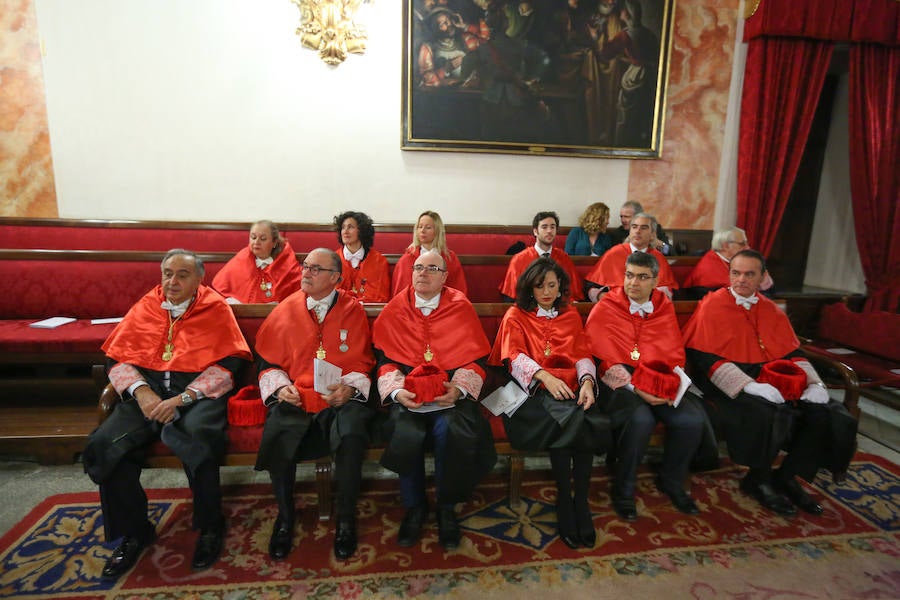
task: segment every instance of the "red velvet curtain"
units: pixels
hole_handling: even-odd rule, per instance
[[[771,250],[800,162],[832,52],[832,43],[814,40],[762,37],[749,41],[744,79],[739,140],[737,198],[737,224],[745,229],[752,246],[765,255]]]
[[[900,180],[900,86],[897,81],[900,70],[900,46],[888,47],[856,43],[850,49],[849,108],[850,178],[857,243],[868,292],[866,310],[898,311],[900,303]]]

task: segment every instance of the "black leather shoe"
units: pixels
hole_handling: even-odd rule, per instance
[[[197,540],[192,562],[192,568],[195,570],[201,570],[211,567],[218,559],[223,548],[224,534],[224,529],[217,529],[213,530],[202,530]]]
[[[676,509],[685,514],[692,515],[700,514],[699,508],[691,497],[680,487],[670,489],[663,485],[661,480],[658,476],[656,479],[656,486],[661,492],[668,496],[671,502]]]
[[[823,514],[823,507],[811,496],[802,487],[793,477],[786,481],[781,478],[777,477],[773,480],[773,485],[777,491],[785,495],[792,503],[805,512],[817,516]]]
[[[615,511],[620,518],[626,521],[632,522],[637,520],[638,516],[635,501],[633,496],[626,496],[620,495],[614,491],[611,496],[612,505]]]
[[[334,554],[337,559],[342,560],[346,560],[353,556],[357,548],[357,540],[356,525],[355,518],[339,518],[336,527],[334,546]]]
[[[452,507],[439,507],[437,510],[437,519],[439,538],[439,543],[445,550],[450,551],[457,549],[461,539],[461,531],[454,511]]]
[[[284,519],[279,515],[275,522],[271,536],[269,546],[269,554],[272,559],[277,560],[282,560],[287,557],[291,549],[293,534],[293,522]]]
[[[569,548],[576,549],[581,546],[581,542],[579,538],[576,522],[574,503],[571,497],[562,497],[557,500],[556,506],[558,534],[561,541]]]
[[[419,540],[424,522],[427,515],[427,507],[423,505],[408,508],[398,530],[398,544],[402,547],[411,547]]]
[[[101,572],[101,577],[106,580],[113,580],[117,579],[132,568],[143,550],[155,540],[155,531],[151,530],[151,534],[145,539],[127,536],[123,538],[117,547],[113,550],[112,554],[107,560]]]
[[[581,545],[587,548],[593,548],[596,542],[596,532],[594,528],[592,515],[587,500],[576,500],[575,505],[575,517],[578,535],[578,539]]]
[[[795,516],[797,511],[793,504],[784,496],[778,493],[771,483],[759,483],[746,476],[740,483],[740,489],[745,493],[756,499],[762,505],[766,508],[778,514],[785,516]]]

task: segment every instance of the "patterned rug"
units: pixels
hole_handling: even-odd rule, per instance
[[[406,550],[395,543],[402,512],[395,481],[367,481],[360,507],[360,550],[350,562],[334,560],[332,524],[318,522],[313,509],[303,512],[295,537],[295,547],[287,561],[275,563],[267,555],[268,538],[276,512],[268,486],[257,485],[226,489],[226,505],[229,527],[223,558],[210,570],[197,573],[189,569],[195,534],[190,531],[191,502],[186,489],[150,490],[152,518],[160,537],[141,557],[135,569],[116,583],[103,582],[98,576],[111,549],[102,542],[102,520],[97,493],[63,494],[48,498],[0,540],[0,597],[33,598],[193,598],[233,600],[255,598],[508,598],[540,595],[541,600],[592,598],[735,598],[739,599],[832,598],[900,598],[900,478],[897,467],[877,457],[861,454],[840,486],[821,476],[812,486],[826,509],[821,517],[783,518],[766,511],[737,489],[742,469],[732,466],[694,476],[692,493],[703,511],[694,518],[678,513],[654,487],[651,473],[641,474],[638,495],[639,521],[631,523],[619,520],[609,505],[608,479],[599,468],[592,487],[592,507],[598,532],[597,546],[591,550],[570,550],[555,534],[554,487],[546,472],[527,471],[522,505],[514,509],[507,505],[505,480],[500,474],[482,483],[472,501],[461,508],[464,539],[458,550],[447,554],[438,544],[436,526],[431,522],[418,546]],[[314,490],[300,484],[298,502],[314,503]]]

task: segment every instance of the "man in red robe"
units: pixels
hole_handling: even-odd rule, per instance
[[[677,509],[689,515],[700,511],[683,487],[692,461],[699,448],[707,421],[699,400],[689,392],[677,399],[678,377],[673,370],[677,367],[684,369],[685,357],[682,338],[672,302],[655,287],[659,272],[659,263],[650,253],[636,252],[628,256],[622,286],[613,288],[592,309],[585,327],[594,354],[600,361],[602,387],[600,396],[607,399],[607,409],[613,417],[613,425],[617,429],[612,499],[614,509],[623,519],[631,521],[638,517],[634,498],[637,472],[657,423],[662,421],[666,427],[664,455],[657,479],[658,489],[667,494]]]
[[[280,234],[277,227],[270,221],[265,220],[255,223],[251,229],[249,245],[237,253],[214,277],[212,287],[221,293],[231,303],[260,304],[279,302],[300,288],[300,267],[292,247]]]
[[[439,543],[446,551],[458,547],[461,535],[454,509],[455,504],[467,500],[478,481],[492,468],[496,458],[490,427],[481,412],[478,399],[485,377],[484,362],[491,349],[474,309],[463,293],[444,285],[448,274],[441,254],[425,253],[416,259],[413,271],[413,283],[391,299],[373,324],[373,339],[378,367],[378,389],[383,403],[389,405],[388,445],[382,457],[382,465],[400,475],[401,499],[407,510],[398,532],[398,543],[405,547],[414,545],[419,539],[428,508],[425,490],[424,454],[428,439],[433,442]]]
[[[550,211],[537,213],[533,219],[533,233],[536,239],[534,246],[525,249],[513,256],[499,289],[505,300],[511,302],[516,296],[516,285],[520,276],[534,260],[540,257],[548,257],[559,263],[570,279],[571,292],[575,301],[583,300],[583,284],[570,257],[561,249],[553,246],[559,224],[557,213]]]
[[[335,455],[338,495],[337,519],[334,552],[338,559],[347,559],[357,550],[356,503],[360,487],[362,462],[369,443],[369,427],[376,411],[367,404],[371,384],[370,373],[374,365],[367,317],[359,301],[345,291],[336,289],[341,276],[341,260],[335,252],[322,248],[311,251],[302,266],[302,289],[278,305],[266,319],[258,332],[256,344],[260,367],[260,394],[269,410],[255,468],[269,470],[279,511],[270,540],[269,553],[276,561],[285,558],[290,551],[295,523],[294,487],[297,461],[319,457],[331,453]],[[317,359],[340,367],[340,382],[316,390]]]
[[[193,527],[200,530],[192,562],[194,570],[212,566],[221,552],[225,528],[218,468],[224,453],[227,400],[233,391],[237,371],[253,357],[232,312],[220,294],[202,285],[204,265],[194,253],[180,249],[168,251],[161,265],[161,284],[139,299],[101,347],[113,364],[108,377],[123,401],[117,404],[109,417],[90,435],[83,457],[85,471],[99,486],[106,538],[111,541],[122,538],[100,573],[104,579],[115,579],[131,569],[142,551],[156,537],[154,525],[147,519],[147,499],[140,482],[143,448],[160,438],[181,460],[194,496]]]
[[[690,290],[693,297],[699,298],[710,291],[729,286],[730,282],[729,271],[729,263],[732,257],[738,252],[749,247],[745,231],[737,226],[715,232],[712,239],[711,248],[697,263],[685,281],[683,287]],[[773,280],[767,271],[760,285],[760,289],[765,292],[773,286]]]
[[[659,264],[659,274],[656,288],[671,298],[673,290],[678,289],[678,284],[664,255],[650,246],[654,234],[655,218],[645,213],[639,213],[631,219],[629,239],[624,243],[613,247],[606,252],[585,278],[586,295],[592,301],[596,301],[605,293],[613,288],[622,286],[624,279],[626,257],[635,252],[645,252],[653,256]]]
[[[799,350],[799,344],[786,314],[770,300],[757,294],[765,272],[765,259],[753,250],[741,250],[730,261],[730,286],[708,294],[700,303],[685,329],[687,355],[693,366],[695,379],[715,409],[710,415],[725,438],[732,460],[751,468],[739,487],[775,513],[791,516],[797,508],[814,515],[821,514],[824,508],[799,485],[796,476],[811,481],[821,467],[828,467],[834,475],[847,469],[855,447],[856,422],[841,404],[831,400],[819,376]],[[772,464],[781,448],[788,452],[780,467],[773,472]]]

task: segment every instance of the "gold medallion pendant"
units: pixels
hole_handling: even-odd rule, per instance
[[[320,345],[316,352],[316,358],[323,360],[326,358],[326,352],[323,346],[320,343]]]
[[[547,341],[543,352],[546,358],[550,356],[552,352],[551,347],[549,341]]]
[[[174,345],[170,342],[165,344],[164,351],[161,357],[163,361],[170,361],[173,357]]]
[[[434,355],[430,349],[430,346],[428,346],[425,351],[423,355],[424,359],[426,362],[430,362],[434,357]]]
[[[630,355],[631,359],[635,361],[639,360],[641,355],[637,347],[638,346],[635,346],[630,353]]]

